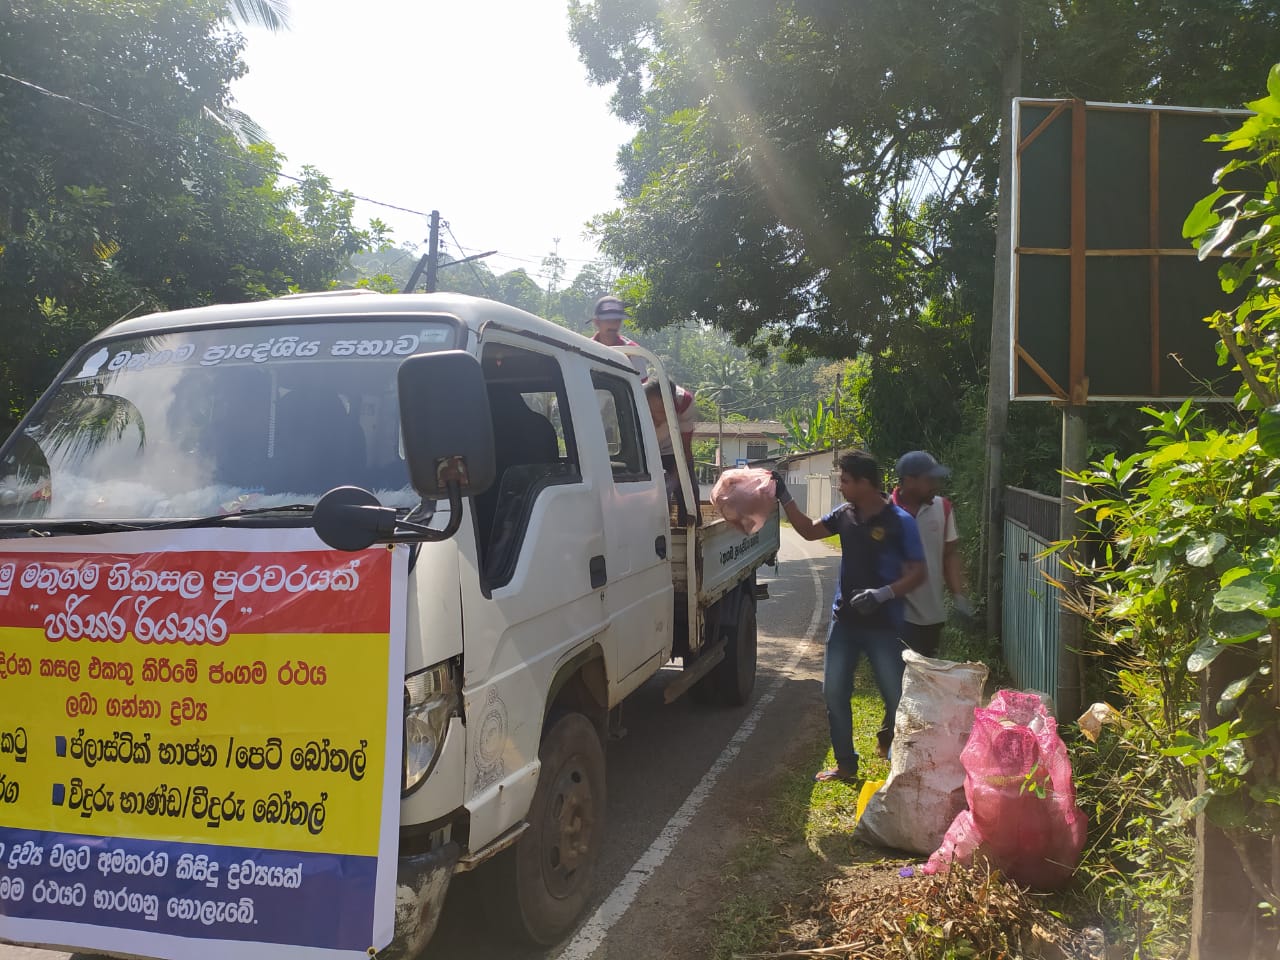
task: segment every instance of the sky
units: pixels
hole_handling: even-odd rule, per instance
[[[250,27],[243,56],[250,72],[232,87],[238,106],[257,121],[287,158],[287,173],[311,163],[329,177],[337,188],[419,211],[438,209],[467,253],[497,249],[502,253],[485,261],[497,273],[523,266],[533,275],[558,238],[569,280],[598,251],[584,234],[586,220],[616,206],[617,148],[631,138],[631,130],[608,112],[609,89],[591,86],[568,34],[567,0],[365,0],[356,4],[334,0],[291,0],[290,29],[277,34]],[[376,216],[391,225],[397,244],[416,243],[426,252],[427,218],[360,203],[355,213],[362,223]],[[448,232],[441,231],[448,253],[458,255]]]

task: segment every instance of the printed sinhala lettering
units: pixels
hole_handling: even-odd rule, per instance
[[[721,565],[726,565],[743,556],[759,545],[759,534],[757,533],[728,548],[720,553],[719,557]]]
[[[230,634],[223,610],[237,598],[249,598],[256,594],[347,592],[359,589],[358,557],[337,568],[315,567],[305,562],[288,569],[282,564],[255,565],[245,570],[217,570],[208,579],[198,570],[153,569],[122,561],[107,566],[80,560],[61,565],[39,561],[26,564],[19,575],[6,564],[7,584],[59,601],[60,607],[44,615],[43,624],[48,641],[123,642],[130,634],[138,643],[153,644],[222,645]],[[30,659],[14,656],[0,660],[0,678],[30,675]],[[121,665],[101,660],[97,668],[103,679],[118,679],[132,685],[132,670],[122,674]],[[109,595],[94,592],[103,585]],[[201,608],[189,609],[191,603],[202,604]]]

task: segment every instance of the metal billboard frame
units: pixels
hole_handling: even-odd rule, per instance
[[[1160,258],[1197,257],[1197,252],[1189,243],[1174,247],[1160,245],[1160,144],[1161,118],[1173,115],[1216,117],[1236,123],[1252,115],[1249,110],[1131,104],[1027,97],[1012,100],[1012,151],[1010,255],[1010,327],[1009,348],[1010,400],[1085,405],[1090,400],[1112,402],[1165,402],[1192,398],[1203,401],[1230,401],[1230,397],[1208,394],[1160,393],[1162,355],[1160,347]],[[1153,393],[1118,394],[1090,397],[1086,361],[1086,326],[1085,303],[1086,265],[1090,258],[1119,258],[1140,257],[1148,259],[1148,310],[1150,337],[1149,375]],[[1147,245],[1091,249],[1086,242],[1086,127],[1089,111],[1138,113],[1148,115],[1148,206]],[[1069,176],[1070,186],[1069,244],[1064,247],[1022,247],[1022,153],[1065,113],[1069,115],[1071,131]],[[1020,277],[1023,256],[1069,258],[1069,311],[1067,383],[1061,384],[1020,344]],[[1019,361],[1049,388],[1048,394],[1019,393]],[[1028,132],[1022,129],[1023,107],[1047,108],[1049,114]],[[1213,184],[1206,182],[1204,192],[1209,193]]]

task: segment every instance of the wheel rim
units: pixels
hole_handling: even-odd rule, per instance
[[[560,768],[550,791],[543,819],[541,864],[546,889],[552,896],[562,899],[571,896],[581,888],[590,865],[595,816],[595,800],[587,770],[581,757],[573,756]]]

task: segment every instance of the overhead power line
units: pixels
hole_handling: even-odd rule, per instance
[[[496,298],[489,285],[488,279],[481,273],[476,266],[475,261],[476,257],[465,257],[466,251],[458,241],[452,230],[451,225],[448,221],[443,221],[442,224],[447,232],[453,244],[464,256],[464,262],[466,262],[476,278],[480,283],[487,294],[492,298]]]
[[[545,258],[530,254],[516,254],[499,250],[497,255],[505,259],[537,264],[541,264]],[[606,259],[602,257],[590,258],[583,258],[560,256],[561,260],[574,263],[598,263]],[[469,250],[477,250],[480,248],[459,248]]]
[[[114,121],[146,132],[163,140],[179,142],[274,176],[300,184],[308,182],[303,178],[288,174],[183,135],[161,130],[144,123],[116,114],[90,103],[48,89],[31,81],[5,73],[0,72],[0,78],[20,85],[46,97],[77,106]],[[429,213],[331,187],[327,187],[326,192],[339,196],[349,196],[357,200],[387,209],[429,218]]]

